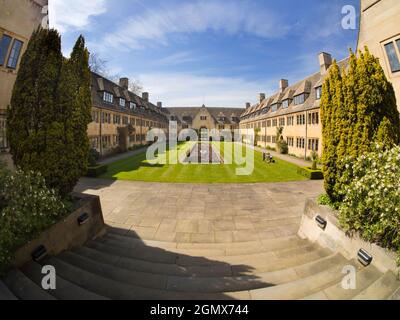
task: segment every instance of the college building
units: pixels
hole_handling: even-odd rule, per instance
[[[27,47],[28,42],[34,30],[43,22],[47,22],[46,15],[48,0],[0,0],[1,7],[0,14],[0,155],[8,148],[6,136],[6,110],[10,103],[13,88],[17,75],[21,58]]]
[[[169,121],[168,114],[160,101],[155,105],[149,101],[149,93],[145,92],[140,97],[129,90],[129,78],[120,78],[119,85],[98,74],[92,72],[91,79],[92,107],[92,121],[88,127],[88,134],[92,148],[97,150],[102,157],[115,153],[124,152],[135,146],[147,144],[146,137],[149,130],[157,128],[162,130],[167,134]]]
[[[177,122],[177,126],[178,132],[184,129],[192,129],[196,131],[200,134],[202,129],[207,129],[209,132],[213,130],[223,131],[230,131],[233,137],[233,131],[239,129],[240,117],[244,110],[245,109],[231,108],[211,108],[204,105],[201,107],[191,107],[171,108],[167,108],[170,120]]]
[[[289,154],[304,158],[310,157],[313,151],[322,156],[322,130],[320,114],[320,103],[322,92],[322,86],[333,60],[331,54],[323,52],[319,54],[318,59],[320,67],[319,71],[291,86],[288,81],[283,79],[279,81],[279,90],[274,94],[268,97],[264,94],[260,94],[258,103],[252,106],[247,102],[246,110],[241,116],[240,128],[242,132],[244,142],[248,143],[252,142],[249,136],[254,136],[256,145],[266,148],[276,148],[277,128],[283,128],[283,137],[289,148]],[[400,0],[361,0],[360,28],[358,42],[358,50],[363,50],[366,45],[372,54],[378,57],[389,81],[393,84],[396,94],[398,107],[400,111]],[[349,58],[337,62],[340,68],[347,68]]]

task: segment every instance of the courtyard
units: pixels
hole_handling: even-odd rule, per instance
[[[210,160],[210,164],[198,163],[195,161],[186,161],[186,163],[170,164],[158,164],[152,165],[146,159],[146,152],[144,151],[134,156],[128,158],[122,159],[108,165],[108,171],[100,178],[119,180],[155,182],[200,183],[253,183],[302,181],[307,179],[296,172],[299,166],[279,159],[275,159],[275,163],[268,164],[263,161],[263,154],[258,151],[254,151],[254,171],[249,175],[245,175],[241,176],[236,174],[236,169],[244,166],[237,165],[233,158],[233,151],[226,152],[229,143],[212,142],[212,158],[218,157],[217,164]],[[192,141],[177,145],[179,159],[185,158],[187,151],[192,150],[195,145]],[[189,160],[193,157],[198,160],[197,151],[191,153]],[[243,146],[243,157],[249,151],[247,147]],[[166,159],[169,159],[170,150],[166,151]]]

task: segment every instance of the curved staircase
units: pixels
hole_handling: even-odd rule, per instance
[[[287,235],[274,237],[265,232],[265,237],[250,242],[217,243],[165,242],[140,239],[132,233],[121,234],[121,230],[110,227],[106,235],[75,250],[65,252],[56,257],[49,257],[39,263],[31,262],[19,269],[14,269],[0,283],[0,299],[50,300],[55,299],[153,299],[170,300],[215,299],[219,300],[232,299],[390,299],[400,299],[400,283],[392,272],[383,274],[373,266],[363,267],[356,261],[350,261],[338,254],[301,239],[293,232],[288,231]],[[53,291],[45,291],[41,289],[42,273],[42,265],[53,265],[57,272],[57,289]],[[357,268],[357,285],[355,290],[344,290],[341,285],[344,275],[341,270],[349,264]],[[287,230],[294,230],[290,224]]]

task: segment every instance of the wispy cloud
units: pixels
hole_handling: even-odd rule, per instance
[[[106,0],[84,0],[86,1],[78,0],[49,0],[49,18],[51,27],[58,29],[62,33],[67,31],[86,28],[90,23],[90,17],[100,15],[106,12]]]
[[[170,107],[199,106],[204,103],[211,107],[244,107],[247,101],[251,101],[255,103],[258,92],[266,92],[270,93],[277,89],[277,82],[275,80],[258,80],[250,81],[246,79],[238,77],[217,77],[197,75],[186,73],[155,73],[140,75],[139,78],[143,85],[145,91],[151,92],[151,101],[163,101],[164,105]]]
[[[166,45],[169,43],[169,37],[175,34],[184,34],[201,33],[209,31],[216,32],[222,32],[229,35],[244,33],[270,39],[284,36],[290,29],[287,22],[283,22],[278,15],[263,8],[259,8],[257,4],[246,1],[220,0],[204,0],[172,6],[168,3],[167,5],[152,8],[139,15],[130,18],[114,31],[106,35],[101,42],[102,48],[124,49],[140,49],[146,47],[148,42]]]
[[[181,52],[178,52],[165,57],[155,61],[154,64],[159,66],[163,65],[168,66],[181,64],[198,61],[199,59],[200,58],[195,56],[194,52],[190,51],[185,51]]]

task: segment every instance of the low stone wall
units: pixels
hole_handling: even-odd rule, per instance
[[[361,248],[365,250],[373,256],[372,264],[376,266],[380,271],[384,273],[390,270],[399,275],[400,270],[396,264],[396,254],[393,252],[380,247],[374,244],[369,243],[363,240],[357,235],[350,237],[341,229],[335,211],[328,207],[318,205],[315,200],[307,199],[298,235],[302,238],[310,240],[311,242],[316,243],[325,248],[327,248],[334,252],[339,252],[348,259],[357,259],[358,252]],[[325,230],[321,229],[315,220],[318,215],[327,220],[327,225]]]
[[[80,207],[71,214],[45,232],[37,239],[30,242],[15,252],[15,258],[13,264],[17,268],[32,260],[31,256],[33,251],[42,245],[47,249],[47,253],[52,256],[56,256],[64,251],[79,247],[83,245],[88,241],[96,238],[105,234],[106,230],[105,226],[99,197],[85,194],[74,194],[73,196],[78,199]],[[89,218],[85,224],[79,226],[78,219],[84,213],[88,214]]]

